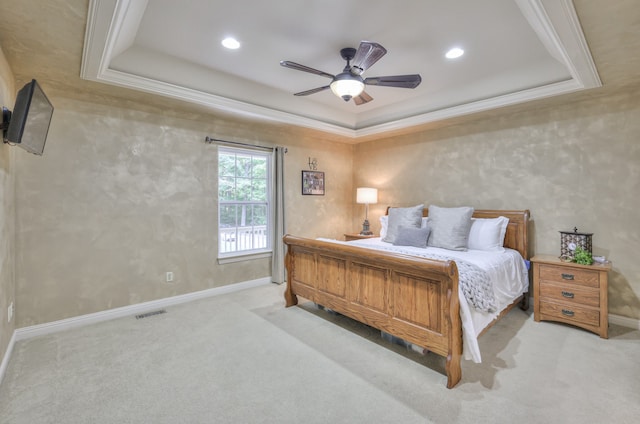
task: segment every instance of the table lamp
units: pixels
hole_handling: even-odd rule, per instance
[[[370,229],[368,218],[368,208],[369,204],[377,204],[377,189],[373,188],[362,188],[357,188],[357,197],[356,202],[359,204],[365,204],[365,219],[363,223],[363,228],[360,234],[363,235],[373,235]]]

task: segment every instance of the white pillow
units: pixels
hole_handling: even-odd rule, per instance
[[[380,233],[380,238],[385,238],[387,234],[388,224],[388,215],[384,215],[380,217],[380,222],[381,226]]]
[[[488,219],[472,218],[472,223],[469,232],[468,245],[468,249],[490,251],[504,251],[503,246],[506,232],[509,221],[506,217],[500,216],[500,217]]]
[[[388,226],[388,215],[384,215],[380,217],[381,230],[380,228],[380,238],[385,238],[387,234]],[[420,228],[427,228],[428,221],[429,217],[422,217],[421,226]]]

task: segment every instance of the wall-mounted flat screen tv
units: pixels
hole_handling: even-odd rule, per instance
[[[21,147],[31,153],[42,156],[54,108],[40,86],[34,78],[32,81],[28,83],[17,93],[16,100],[13,112],[4,115],[9,115],[9,119],[8,126],[4,135],[4,141],[8,143],[12,143]]]

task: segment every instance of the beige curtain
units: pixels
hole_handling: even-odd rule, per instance
[[[282,240],[285,233],[285,210],[284,187],[284,158],[287,151],[285,147],[278,146],[274,150],[274,171],[275,176],[274,181],[275,201],[273,217],[273,230],[274,239],[273,242],[272,267],[272,283],[283,284],[286,280],[284,263],[285,251],[285,247]]]

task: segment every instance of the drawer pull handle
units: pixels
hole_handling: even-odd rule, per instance
[[[561,292],[563,297],[573,299],[574,297],[574,293],[565,291],[563,291]]]
[[[575,313],[574,312],[574,311],[563,309],[562,310],[562,314],[569,317],[573,317]]]
[[[574,280],[574,275],[572,274],[568,274],[564,273],[561,275],[563,279],[568,280]]]

